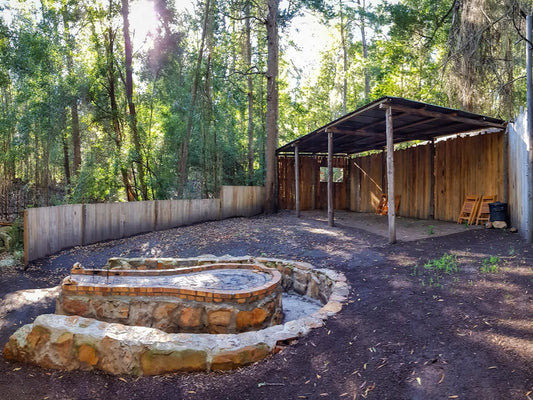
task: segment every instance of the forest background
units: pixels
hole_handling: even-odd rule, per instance
[[[526,99],[525,15],[531,12],[531,0],[398,0],[394,2],[361,0],[202,0],[186,2],[179,0],[2,0],[0,4],[0,196],[23,192],[26,205],[35,206],[69,203],[161,199],[217,197],[221,185],[264,185],[276,173],[273,149],[383,95],[398,96],[508,119],[515,117]],[[313,60],[302,60],[310,54],[298,40],[306,35],[314,41],[315,30],[327,34],[327,42],[317,37]],[[150,26],[143,33],[139,28],[139,19]]]

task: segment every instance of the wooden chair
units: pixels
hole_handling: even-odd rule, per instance
[[[490,221],[490,214],[489,203],[492,203],[497,201],[497,196],[495,195],[489,195],[487,196],[482,196],[476,219],[476,224],[480,224],[481,223],[483,224],[489,221]]]
[[[383,215],[387,215],[388,211],[388,195],[386,194],[382,194],[381,198],[376,210],[376,214]],[[401,195],[396,195],[395,198],[395,209],[396,215],[398,212],[401,199]]]
[[[387,205],[387,195],[382,193],[380,201],[376,209],[376,214],[380,215],[384,215],[383,210]],[[386,215],[386,212],[385,213]]]
[[[475,222],[480,201],[481,197],[477,195],[467,195],[464,201],[457,223],[461,224],[462,223],[467,222],[470,226]]]

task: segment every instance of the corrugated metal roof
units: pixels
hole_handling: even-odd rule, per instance
[[[331,131],[333,135],[333,150],[335,154],[354,154],[370,150],[383,149],[386,144],[386,133],[385,108],[390,106],[392,110],[394,143],[398,143],[416,140],[431,140],[437,137],[493,128],[500,129],[505,129],[505,121],[481,115],[396,97],[386,96],[368,104],[344,116],[325,125],[306,135],[278,148],[277,153],[294,153],[294,146],[297,142],[300,153],[326,153],[328,149],[327,144],[327,133]]]

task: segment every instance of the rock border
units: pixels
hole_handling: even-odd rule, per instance
[[[225,257],[213,259],[210,255],[209,261],[245,263],[256,261],[278,270],[282,275],[282,285],[285,291],[292,291],[321,301],[325,305],[316,312],[303,318],[257,331],[234,334],[191,334],[185,333],[169,334],[157,329],[104,322],[88,318],[50,314],[38,316],[33,323],[23,326],[12,335],[4,348],[5,359],[27,362],[47,368],[70,370],[78,369],[85,370],[97,369],[113,374],[148,375],[193,371],[215,371],[235,369],[258,361],[278,350],[280,346],[307,334],[311,329],[321,327],[328,317],[339,312],[349,293],[349,287],[343,274],[329,269],[315,269],[311,264],[287,260],[259,257]],[[205,256],[199,257],[191,260],[206,260]]]

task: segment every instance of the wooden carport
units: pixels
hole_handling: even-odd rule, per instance
[[[300,208],[299,160],[301,155],[327,155],[327,198],[328,220],[330,226],[334,225],[333,165],[335,156],[348,156],[372,150],[386,149],[386,166],[388,207],[389,241],[393,244],[396,240],[395,216],[394,148],[395,144],[412,141],[427,141],[434,142],[437,138],[469,132],[486,130],[504,131],[506,122],[499,119],[401,98],[387,96],[379,99],[321,127],[312,132],[277,149],[277,155],[294,154],[295,172],[295,193],[296,211],[299,216]]]

